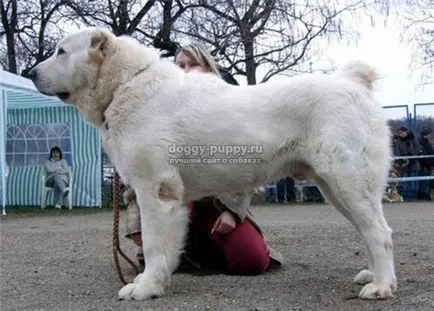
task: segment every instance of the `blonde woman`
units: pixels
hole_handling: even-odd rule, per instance
[[[198,43],[193,43],[179,49],[175,56],[175,63],[182,69],[187,72],[194,70],[206,73],[211,73],[216,75],[220,77],[228,83],[238,85],[238,83],[230,74],[219,67],[214,60],[211,54],[202,44]]]
[[[260,228],[248,210],[246,218],[241,214],[239,208],[228,209],[218,198],[209,197],[198,201],[190,202],[188,206],[190,213],[189,231],[181,263],[199,269],[219,269],[231,274],[254,275],[263,273],[271,267],[280,267],[282,260],[281,254],[269,248],[264,239]],[[174,63],[187,72],[195,70],[205,73],[209,73],[221,76],[220,71],[208,50],[202,44],[194,43],[181,48],[176,54]],[[128,206],[127,211],[127,237],[133,240],[136,245],[142,246],[140,222],[140,214],[133,190],[129,189],[124,194],[124,198]],[[144,264],[142,252],[140,246],[137,255],[139,262]],[[227,76],[225,80],[237,84],[235,79],[229,80]]]

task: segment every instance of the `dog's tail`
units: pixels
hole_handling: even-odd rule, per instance
[[[339,75],[347,77],[352,79],[356,81],[361,84],[365,85],[369,90],[373,89],[374,82],[380,78],[374,68],[362,61],[351,61],[342,67],[338,72]]]

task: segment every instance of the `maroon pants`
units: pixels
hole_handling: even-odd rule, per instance
[[[267,270],[270,264],[270,253],[262,235],[254,225],[250,221],[246,220],[237,223],[237,225],[231,233],[224,235],[215,232],[211,235],[211,230],[215,222],[221,213],[214,205],[213,200],[194,202],[191,211],[191,219],[189,235],[187,243],[186,251],[192,253],[195,258],[203,265],[219,266],[227,272],[232,274],[251,275],[261,274]]]

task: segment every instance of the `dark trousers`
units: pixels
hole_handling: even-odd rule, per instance
[[[431,195],[430,180],[422,180],[424,181],[419,181],[418,199],[425,200],[430,200],[432,199]],[[432,172],[430,167],[422,167],[419,176],[431,176]]]
[[[400,189],[399,193],[401,194],[404,200],[405,201],[410,200],[415,200],[417,199],[418,187],[418,181],[401,181],[399,185]],[[402,172],[400,176],[401,177],[417,177],[418,175],[418,171],[410,171],[408,172]]]
[[[277,203],[277,186],[272,184],[270,184],[265,186],[265,198],[266,202],[273,203]]]
[[[277,182],[277,198],[280,203],[287,201],[287,202],[296,200],[295,199],[295,184],[294,180],[290,177],[285,177],[287,178],[282,179]]]

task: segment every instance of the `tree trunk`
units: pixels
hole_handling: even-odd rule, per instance
[[[10,2],[12,11],[10,16],[10,20],[9,22],[6,10],[5,10],[9,3],[5,4],[2,0],[1,3],[1,16],[2,24],[4,28],[6,37],[7,52],[8,62],[8,70],[9,72],[17,74],[17,69],[15,41],[15,34],[17,23],[17,2],[12,0],[11,4]]]
[[[247,81],[248,85],[252,85],[256,84],[256,68],[257,66],[255,62],[254,55],[254,48],[253,41],[249,39],[245,40],[243,40],[244,50],[245,50],[246,62],[246,71]]]
[[[8,60],[8,71],[12,73],[17,74],[16,52],[15,47],[15,36],[13,32],[9,32],[6,36],[7,40]]]

